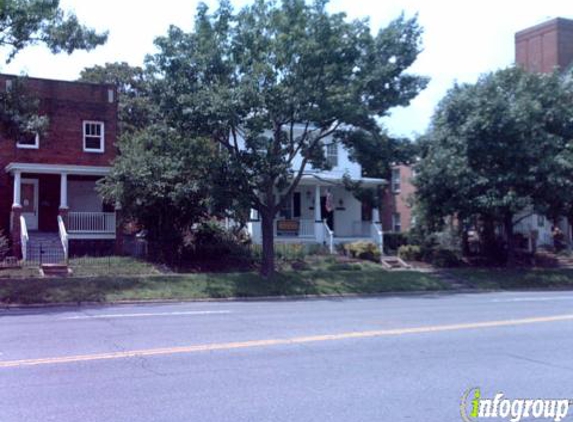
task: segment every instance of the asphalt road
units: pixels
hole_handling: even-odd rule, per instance
[[[460,402],[465,389],[480,386],[483,396],[493,397],[499,391],[512,398],[573,398],[573,292],[550,293],[498,293],[388,297],[381,298],[263,302],[193,303],[129,306],[0,310],[0,422],[181,421],[321,421],[460,421]],[[573,407],[568,418],[573,421]]]

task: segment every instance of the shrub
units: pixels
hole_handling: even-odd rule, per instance
[[[398,250],[402,246],[408,244],[408,236],[404,233],[384,233],[384,248],[387,253],[394,252]]]
[[[229,231],[216,222],[212,221],[207,221],[196,226],[194,230],[185,238],[184,245],[184,258],[197,263],[205,264],[212,269],[232,267],[247,267],[252,265],[254,260],[248,237],[245,237],[243,233],[239,231]]]
[[[455,252],[448,249],[439,248],[432,251],[430,263],[434,266],[443,268],[448,267],[455,267],[459,266],[461,262],[459,258]]]
[[[404,260],[409,261],[420,261],[422,258],[422,250],[420,246],[414,245],[401,245],[398,250],[398,257]]]
[[[358,241],[356,242],[345,244],[344,248],[348,255],[354,258],[363,259],[372,261],[376,262],[380,260],[380,251],[375,243],[371,242]]]

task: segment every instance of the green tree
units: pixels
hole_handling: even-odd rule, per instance
[[[136,66],[131,66],[125,62],[116,62],[114,63],[107,63],[103,66],[97,65],[89,68],[85,68],[80,74],[80,81],[99,83],[109,83],[115,85],[118,90],[118,116],[120,133],[132,133],[146,128],[158,119],[156,107],[151,99],[151,87],[153,83],[153,77],[146,72],[142,67]]]
[[[387,179],[391,177],[392,164],[410,164],[417,158],[417,145],[406,138],[393,137],[379,128],[371,132],[356,130],[346,135],[343,141],[350,154],[350,159],[359,163],[362,169],[362,176],[367,177]],[[364,188],[362,183],[345,176],[344,185],[359,201],[379,209],[383,208],[383,198],[388,187],[379,186],[375,189],[369,188]]]
[[[572,139],[573,106],[571,84],[556,73],[548,75],[528,73],[518,68],[509,68],[481,76],[477,83],[454,86],[440,103],[433,118],[426,142],[426,150],[416,179],[417,197],[426,213],[433,218],[431,223],[438,224],[443,217],[455,215],[460,221],[479,217],[488,228],[490,237],[495,222],[504,225],[508,250],[508,264],[512,266],[514,259],[513,231],[517,214],[527,210],[557,209],[554,188],[563,183],[563,170],[556,158],[562,156],[567,145]]]
[[[151,71],[159,76],[156,91],[157,103],[168,124],[189,136],[208,136],[219,144],[227,155],[225,172],[235,193],[260,213],[262,220],[263,248],[262,274],[269,277],[274,271],[273,218],[296,187],[308,166],[328,168],[323,149],[325,140],[331,136],[342,139],[356,130],[376,131],[378,117],[386,115],[391,107],[407,105],[427,83],[425,78],[405,73],[420,52],[421,30],[416,19],[400,17],[373,36],[366,20],[349,21],[344,14],[328,14],[325,1],[321,0],[308,4],[302,0],[284,0],[280,4],[259,0],[235,13],[227,1],[223,1],[212,15],[204,4],[199,6],[193,32],[188,33],[171,26],[167,36],[155,40],[158,51],[148,62]]]
[[[185,138],[164,126],[156,125],[134,134],[124,135],[118,143],[119,153],[110,172],[99,185],[99,189],[105,199],[111,203],[119,202],[122,206],[122,211],[127,219],[134,219],[143,225],[148,232],[148,238],[153,245],[159,245],[156,258],[169,260],[176,256],[184,233],[195,223],[212,215],[211,188],[215,184],[210,176],[218,172],[217,148],[210,140]]]
[[[40,43],[46,45],[52,53],[65,52],[69,54],[76,50],[90,50],[105,43],[107,39],[107,32],[100,33],[81,24],[73,13],[67,13],[59,7],[59,0],[0,0],[0,45],[10,50],[7,59],[8,63],[16,54],[27,46]]]
[[[98,33],[94,30],[82,25],[74,14],[66,12],[60,8],[58,0],[0,0],[0,46],[7,50],[6,62],[10,62],[21,50],[28,46],[36,44],[43,44],[49,48],[52,53],[65,52],[69,54],[76,50],[90,50],[105,43],[107,39],[107,33]],[[47,119],[37,115],[38,101],[26,88],[26,78],[18,78],[10,90],[0,94],[0,122],[4,135],[16,139],[22,132],[42,132],[47,126]]]

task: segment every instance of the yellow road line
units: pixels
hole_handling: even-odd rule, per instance
[[[178,354],[187,354],[201,352],[250,348],[284,345],[292,345],[317,342],[335,341],[351,339],[359,339],[410,334],[416,334],[498,327],[526,325],[530,324],[556,322],[573,320],[573,314],[553,316],[466,323],[417,327],[342,333],[336,334],[298,337],[278,339],[255,340],[236,342],[205,344],[177,347],[159,348],[117,352],[43,358],[4,361],[0,361],[0,368],[7,368],[70,363],[91,361],[108,360]]]

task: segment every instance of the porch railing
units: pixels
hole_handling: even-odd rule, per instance
[[[115,213],[95,212],[68,212],[68,233],[115,233],[116,225],[116,217]]]
[[[23,262],[27,260],[27,255],[29,236],[25,219],[23,216],[20,216],[20,233],[21,249]]]
[[[334,252],[334,233],[329,227],[325,219],[323,221],[324,238],[329,249],[329,251],[332,255]]]
[[[64,255],[64,259],[67,264],[68,261],[68,257],[69,243],[68,236],[62,216],[58,216],[57,219],[60,239],[62,246]]]
[[[371,236],[374,242],[378,247],[380,250],[381,256],[384,255],[384,237],[382,229],[381,224],[372,222],[371,225]]]
[[[314,237],[315,228],[315,224],[313,220],[306,219],[302,219],[300,220],[299,221],[299,236],[302,237]]]

